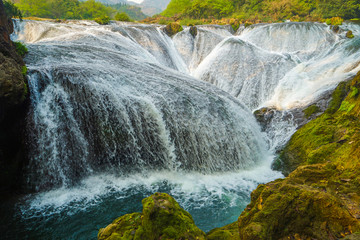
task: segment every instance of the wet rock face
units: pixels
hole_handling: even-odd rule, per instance
[[[19,186],[22,165],[25,157],[24,152],[24,135],[25,123],[27,87],[25,78],[22,72],[24,63],[21,57],[16,53],[14,45],[11,41],[9,36],[13,30],[12,20],[7,18],[2,1],[0,1],[0,192],[14,192]]]
[[[125,215],[117,219],[111,224],[106,227],[99,230],[98,237],[99,240],[112,239],[146,239],[150,240],[161,239],[179,239],[200,240],[205,239],[205,233],[198,228],[196,226],[190,214],[181,208],[177,202],[172,197],[165,193],[156,193],[142,200],[143,208],[142,213],[134,213]]]
[[[267,108],[266,109],[265,107],[255,111],[254,114],[255,117],[260,124],[262,129],[262,131],[266,131],[265,130],[273,118],[276,110],[275,109]]]

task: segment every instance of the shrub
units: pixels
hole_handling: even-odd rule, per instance
[[[26,65],[22,66],[22,72],[23,76],[26,76],[27,72],[27,70],[28,70],[26,66],[24,66]]]
[[[23,55],[24,57],[27,52],[28,54],[28,50],[26,46],[20,42],[14,42],[15,48],[16,48],[16,52],[21,56],[23,57]]]
[[[121,21],[130,22],[133,20],[124,12],[118,12],[115,16],[115,20],[117,21]]]
[[[10,1],[3,1],[4,5],[5,11],[8,17],[11,18],[15,17],[16,18],[20,18],[18,19],[22,20],[22,14],[20,10]]]
[[[101,25],[105,25],[109,24],[110,20],[110,17],[105,15],[94,19],[94,21]]]
[[[330,19],[326,19],[326,24],[330,25],[334,25],[334,26],[338,25],[342,25],[342,24],[344,20],[340,17],[334,17]]]
[[[350,30],[346,33],[346,37],[349,38],[354,38],[354,36],[351,30]]]

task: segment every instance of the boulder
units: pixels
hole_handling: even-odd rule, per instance
[[[200,240],[205,239],[205,233],[196,226],[190,214],[181,208],[174,198],[165,193],[156,193],[142,200],[143,209],[142,213],[137,213],[127,214],[117,219],[111,224],[106,227],[99,230],[98,237],[99,240],[116,239],[129,239],[140,240],[145,239],[149,240],[166,239],[179,239]]]
[[[349,38],[354,38],[353,32],[350,30],[346,33],[346,37]]]
[[[173,23],[169,23],[164,29],[164,32],[169,36],[171,37],[172,36],[179,32],[181,32],[183,29],[183,27],[179,24],[175,22],[171,22]]]
[[[189,31],[191,35],[195,38],[198,32],[198,30],[196,26],[190,26],[190,27]]]

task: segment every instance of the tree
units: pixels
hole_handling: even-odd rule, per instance
[[[124,12],[117,12],[115,16],[115,20],[118,21],[123,21],[128,22],[132,21],[128,15]]]

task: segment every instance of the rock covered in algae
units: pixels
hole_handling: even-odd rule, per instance
[[[360,228],[360,98],[360,72],[354,79],[348,82],[341,83],[334,92],[328,109],[322,115],[306,124],[294,134],[285,148],[282,152],[279,160],[281,167],[285,174],[291,173],[287,178],[274,181],[265,185],[261,185],[251,194],[251,202],[238,219],[240,239],[317,239],[321,240],[342,239],[350,239],[359,236]]]
[[[171,37],[172,36],[179,32],[181,32],[183,29],[183,27],[179,24],[175,22],[174,22],[167,24],[164,30],[167,35]]]
[[[213,229],[208,233],[207,234],[207,239],[210,240],[240,240],[238,223],[236,222],[235,222],[222,227]]]
[[[162,239],[162,240],[169,239],[187,239],[200,240],[205,239],[205,233],[196,226],[191,215],[180,207],[174,198],[165,193],[156,193],[142,200],[143,208],[142,213],[137,213],[127,214],[117,219],[105,228],[100,229],[98,235],[98,240],[112,239],[128,239],[141,240],[145,239],[149,240]]]

